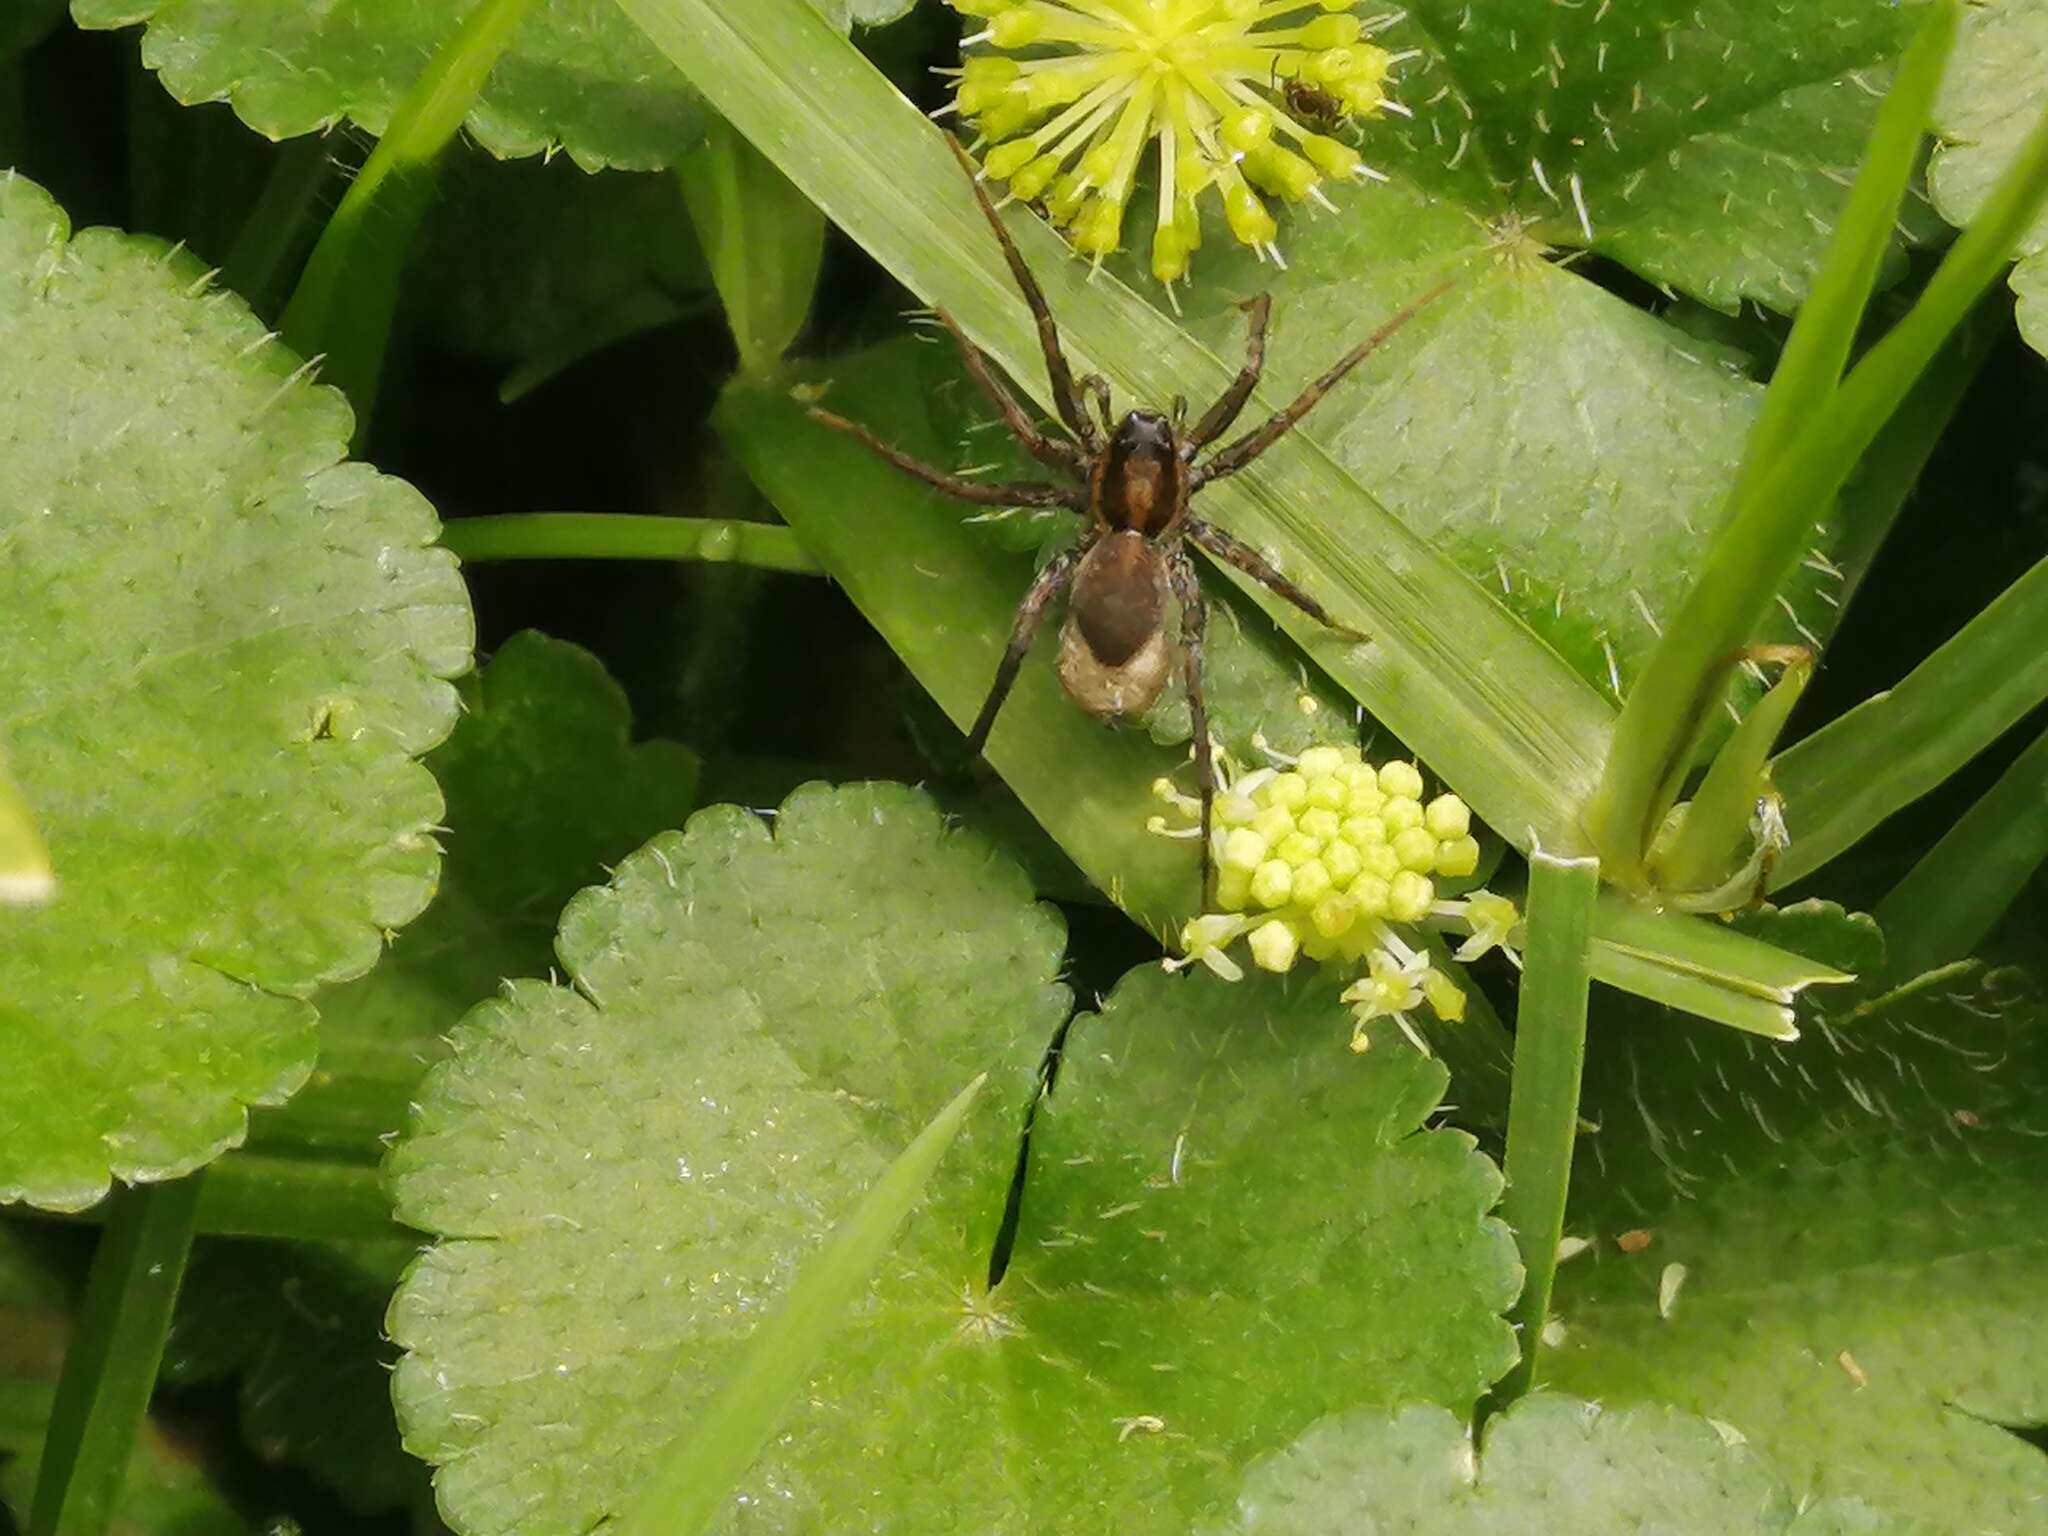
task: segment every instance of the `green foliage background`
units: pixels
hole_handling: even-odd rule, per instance
[[[1606,985],[1594,988],[1560,1265],[1529,1396],[1501,1385],[1536,1340],[1514,1322],[1530,1259],[1500,1209],[1519,985],[1499,956],[1458,972],[1472,1011],[1422,1055],[1389,1025],[1357,1056],[1338,978],[1167,974],[1157,962],[1196,901],[1190,848],[1147,832],[1160,775],[1185,777],[1188,703],[1177,687],[1138,730],[1104,731],[1032,656],[980,766],[960,744],[1032,565],[1072,534],[1063,517],[967,516],[804,419],[815,397],[944,466],[1029,473],[912,302],[944,302],[1031,395],[1041,372],[990,241],[925,124],[964,28],[933,0],[349,0],[315,9],[37,1],[0,15],[0,867],[47,846],[57,893],[0,918],[0,1499],[25,1532],[437,1531],[738,1530],[1242,1531],[2030,1532],[2048,1507],[2041,1327],[2043,699],[2048,693],[2041,219],[2025,224],[2012,267],[1811,523],[1754,639],[1826,647],[1781,763],[1799,904],[1723,927],[1601,900],[1576,968],[1756,1029],[1826,966],[1860,979],[1797,998],[1797,1041],[1743,1035]],[[1709,558],[1790,323],[1814,293],[1873,122],[1928,4],[1426,4],[1387,25],[1412,115],[1363,127],[1359,147],[1391,178],[1285,220],[1283,270],[1213,237],[1174,307],[1127,254],[1088,274],[1024,214],[1011,217],[1077,352],[1129,402],[1207,393],[1235,367],[1245,294],[1273,292],[1272,403],[1441,274],[1458,284],[1249,475],[1204,502],[1373,637],[1347,647],[1215,579],[1208,694],[1218,737],[1241,763],[1331,740],[1414,758],[1487,817],[1488,879],[1517,891],[1531,846],[1576,845],[1616,717]],[[1996,207],[2048,98],[2041,0],[1970,8],[1859,347],[1925,295],[1958,227]],[[314,246],[332,304],[286,307]]]

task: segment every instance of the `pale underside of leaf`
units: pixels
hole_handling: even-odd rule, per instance
[[[0,176],[0,732],[65,882],[60,900],[11,920],[0,950],[0,1030],[13,1044],[0,1083],[0,1196],[77,1209],[103,1194],[110,1177],[161,1178],[193,1168],[242,1136],[245,1106],[287,1095],[312,1065],[312,989],[368,969],[388,932],[416,916],[435,886],[440,794],[414,758],[448,733],[473,627],[454,561],[431,546],[438,524],[416,491],[344,458],[350,415],[231,295],[212,293],[197,261],[155,243],[94,229],[72,238],[59,210],[28,181]]]

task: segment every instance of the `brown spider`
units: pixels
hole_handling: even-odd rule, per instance
[[[1174,650],[1166,635],[1169,593],[1180,608],[1180,636],[1201,804],[1202,876],[1207,894],[1215,771],[1201,680],[1206,607],[1184,539],[1245,572],[1319,623],[1354,640],[1362,640],[1252,548],[1189,511],[1190,498],[1201,486],[1242,469],[1297,423],[1343,377],[1452,284],[1446,281],[1403,308],[1259,427],[1198,462],[1200,451],[1234,424],[1260,378],[1271,297],[1262,293],[1245,303],[1249,324],[1246,362],[1233,382],[1190,430],[1185,424],[1187,401],[1177,397],[1170,417],[1141,407],[1112,418],[1108,385],[1099,375],[1074,378],[1043,295],[987,196],[972,160],[948,137],[1036,323],[1057,412],[1074,443],[1043,433],[943,307],[936,312],[959,346],[968,371],[1024,448],[1066,482],[979,482],[943,471],[902,453],[856,423],[814,406],[811,418],[853,437],[890,463],[939,490],[973,503],[1003,507],[1067,507],[1089,518],[1080,538],[1041,569],[1019,607],[990,691],[968,735],[969,752],[979,754],[1050,603],[1069,584],[1073,588],[1059,642],[1058,674],[1066,692],[1082,709],[1112,724],[1140,715],[1156,701],[1168,682]],[[1095,407],[1099,423],[1083,410],[1084,395]]]

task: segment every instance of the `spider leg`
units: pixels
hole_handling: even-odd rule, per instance
[[[933,467],[887,444],[863,426],[815,406],[807,412],[814,421],[852,437],[879,456],[910,475],[947,494],[976,504],[1007,507],[1026,506],[1064,506],[1078,511],[1085,508],[1084,492],[1078,487],[1066,487],[1043,482],[984,482],[971,480]]]
[[[1246,466],[1309,412],[1332,387],[1416,315],[1452,288],[1456,279],[1447,279],[1401,309],[1320,377],[1310,383],[1297,399],[1250,433],[1221,450],[1192,471],[1191,489],[1232,473]]]
[[[1249,317],[1245,364],[1233,382],[1202,417],[1184,441],[1183,456],[1189,458],[1232,425],[1247,402],[1261,375],[1271,303],[1270,295],[1261,293],[1242,305]]]
[[[1060,345],[1057,328],[1043,294],[988,196],[979,170],[958,141],[948,134],[946,140],[967,174],[973,194],[999,242],[1010,271],[1036,323],[1054,402],[1060,419],[1084,446],[1091,449],[1100,447],[1093,424],[1088,421],[1077,393],[1073,374]]]
[[[1109,385],[1101,375],[1089,374],[1080,379],[1079,388],[1094,404],[1106,436],[1113,437],[1115,432]]]
[[[968,752],[977,756],[983,751],[997,713],[1006,699],[1050,603],[1068,583],[1076,565],[1094,539],[1085,536],[1080,542],[1056,555],[1041,570],[1016,611],[1010,636],[989,692],[967,737]]]
[[[1070,444],[1051,438],[1042,432],[1008,389],[989,367],[986,357],[971,342],[948,311],[942,307],[936,310],[938,317],[953,336],[970,375],[1002,417],[1009,430],[1033,456],[1053,469],[1077,476],[1085,474],[1083,455]]]
[[[1347,639],[1357,642],[1366,641],[1367,636],[1335,619],[1320,603],[1275,568],[1253,548],[1206,521],[1190,516],[1182,524],[1184,533],[1212,555],[1246,573],[1311,618]]]
[[[1212,841],[1215,775],[1202,678],[1206,606],[1197,570],[1183,548],[1176,548],[1170,559],[1170,580],[1181,611],[1180,634],[1200,801],[1201,897],[1205,905],[1211,889],[1214,856]]]

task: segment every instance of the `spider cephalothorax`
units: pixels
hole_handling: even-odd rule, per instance
[[[1214,773],[1201,677],[1205,604],[1186,540],[1240,569],[1326,627],[1362,640],[1246,544],[1188,512],[1190,499],[1203,485],[1243,468],[1301,419],[1340,379],[1450,285],[1443,283],[1402,309],[1258,428],[1204,458],[1202,450],[1234,424],[1260,378],[1270,303],[1267,294],[1249,300],[1247,359],[1229,388],[1191,428],[1185,424],[1186,403],[1177,399],[1170,415],[1143,408],[1112,416],[1107,383],[1097,375],[1075,380],[1042,293],[990,202],[971,161],[950,138],[1037,325],[1055,407],[1071,441],[1042,432],[945,310],[937,311],[961,349],[968,371],[1026,450],[1060,477],[1057,481],[989,482],[973,480],[921,463],[840,416],[814,407],[812,417],[857,439],[896,466],[944,492],[978,504],[1005,507],[1066,506],[1089,519],[1078,541],[1045,564],[1020,604],[989,694],[969,733],[969,750],[979,753],[1049,605],[1062,590],[1072,588],[1059,645],[1058,672],[1068,696],[1097,717],[1116,722],[1142,714],[1165,690],[1177,652],[1184,668],[1201,799],[1204,881],[1208,872]],[[1178,647],[1168,638],[1168,613],[1176,602],[1181,613]]]

